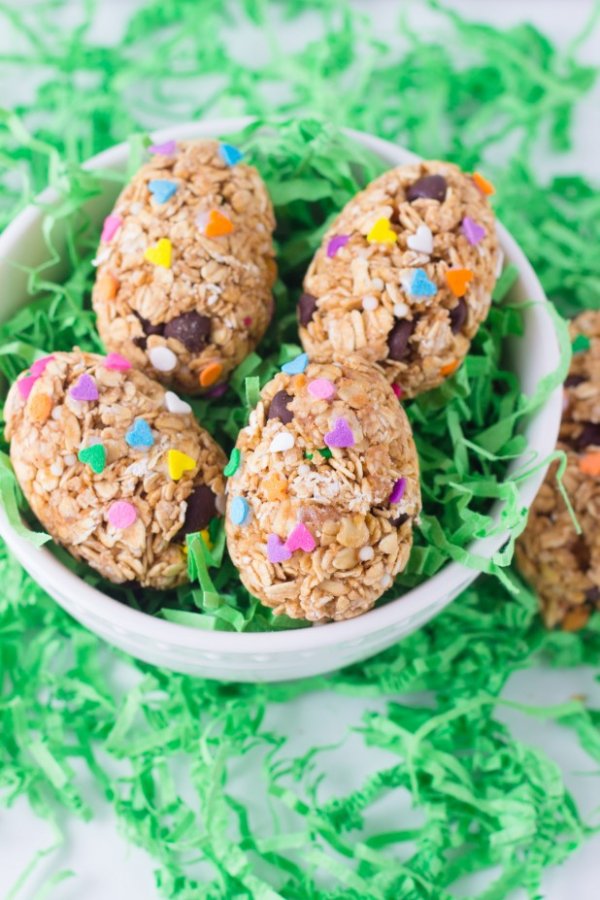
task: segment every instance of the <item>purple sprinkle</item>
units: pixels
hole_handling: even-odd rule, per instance
[[[347,244],[350,238],[350,235],[338,235],[331,238],[328,243],[327,248],[327,255],[329,258],[333,258],[339,250]]]
[[[468,216],[465,216],[462,222],[462,230],[469,243],[474,246],[478,244],[486,235],[486,231],[484,227],[480,225]]]
[[[324,435],[324,441],[327,446],[331,448],[346,448],[354,446],[355,442],[353,433],[346,419],[344,418],[338,418],[335,422],[332,430]]]
[[[267,536],[267,554],[268,560],[272,563],[279,563],[287,561],[291,558],[292,552],[287,548],[278,535],[272,533]]]
[[[227,390],[228,388],[228,383],[222,383],[217,385],[213,388],[205,393],[204,397],[217,398],[221,397]]]
[[[169,140],[160,144],[154,144],[148,147],[149,153],[171,156],[175,154],[177,149],[177,144],[175,140]]]
[[[80,401],[97,401],[99,396],[97,387],[93,378],[87,374],[83,374],[69,392],[70,396],[75,400]]]
[[[400,502],[404,495],[406,486],[406,478],[399,478],[395,483],[391,494],[389,498],[389,503],[394,504]]]

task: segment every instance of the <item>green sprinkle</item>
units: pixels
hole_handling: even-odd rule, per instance
[[[78,459],[85,464],[89,465],[92,470],[97,474],[102,473],[106,465],[106,451],[104,446],[100,442],[79,450]]]
[[[572,345],[572,349],[573,353],[579,353],[584,352],[589,350],[591,346],[591,341],[586,335],[580,334],[573,340]]]
[[[311,460],[313,459],[313,453],[308,453],[310,452],[305,451],[304,456],[306,459]]]
[[[332,457],[333,455],[331,449],[327,448],[320,448],[319,447],[318,452],[323,458],[328,459]]]
[[[228,463],[224,469],[223,474],[228,477],[232,476],[236,472],[240,466],[241,460],[241,452],[237,447],[232,450],[230,458]]]

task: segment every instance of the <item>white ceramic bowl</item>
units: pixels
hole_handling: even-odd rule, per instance
[[[299,678],[331,671],[382,651],[435,616],[475,579],[477,573],[452,562],[428,581],[397,599],[356,619],[313,628],[274,633],[207,632],[163,621],[125,606],[83,582],[60,563],[47,548],[37,549],[14,533],[0,507],[0,535],[30,575],[70,614],[105,640],[138,658],[173,670],[221,680],[274,681]],[[526,394],[532,394],[541,377],[555,369],[559,351],[544,292],[531,266],[509,233],[499,224],[498,233],[507,262],[516,265],[520,276],[511,296],[514,301],[538,301],[524,311],[525,334],[510,347],[511,363]],[[0,238],[0,318],[5,319],[28,301],[25,275],[14,266],[15,262],[33,267],[48,258],[41,231],[43,213],[39,206],[30,206],[17,217]],[[561,392],[558,388],[544,408],[538,411],[524,427],[528,442],[527,459],[534,450],[542,460],[555,446],[561,412]],[[156,141],[231,134],[249,123],[246,119],[198,122],[155,134]],[[374,151],[389,167],[415,160],[413,155],[391,143],[363,133],[349,132],[354,139]],[[124,170],[129,146],[120,144],[89,161],[88,168]],[[93,199],[87,208],[94,221],[100,223],[111,207],[119,186],[106,180],[103,196]],[[523,506],[529,507],[545,474],[540,469],[519,486]],[[488,558],[504,544],[506,535],[473,542],[471,551]],[[56,197],[49,190],[40,197],[42,203],[51,203]],[[523,467],[525,458],[512,461],[510,472]]]

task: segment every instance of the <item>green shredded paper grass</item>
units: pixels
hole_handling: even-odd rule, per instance
[[[510,297],[515,274],[508,266],[497,286],[492,310],[462,368],[444,386],[407,404],[421,460],[424,513],[408,568],[382,602],[428,578],[454,559],[485,573],[438,618],[379,656],[332,675],[286,685],[222,685],[151,668],[110,649],[76,624],[1,549],[0,648],[0,802],[8,806],[25,794],[36,813],[54,823],[59,847],[64,811],[87,820],[93,814],[75,760],[84,762],[125,836],[152,855],[158,893],[172,898],[451,898],[461,877],[493,870],[487,889],[468,896],[502,900],[517,886],[537,898],[544,870],[566,858],[599,824],[583,820],[555,762],[517,740],[501,721],[502,691],[511,673],[546,662],[561,667],[599,662],[599,616],[581,634],[545,633],[537,615],[535,598],[511,568],[512,542],[526,523],[517,482],[543,460],[508,478],[509,463],[526,451],[522,424],[564,378],[569,355],[565,328],[557,318],[562,363],[527,400],[505,360],[508,341],[522,332],[522,314]],[[81,169],[82,160],[122,140],[130,140],[129,174],[141,163],[151,130],[207,116],[253,114],[257,123],[231,138],[262,173],[276,208],[278,268],[275,324],[257,350],[238,368],[223,399],[194,399],[194,411],[229,453],[262,384],[299,351],[294,310],[304,271],[330,219],[383,165],[340,131],[345,126],[371,132],[426,156],[452,159],[468,169],[482,167],[497,185],[497,213],[523,247],[560,313],[567,315],[600,303],[600,206],[597,189],[578,176],[561,176],[541,185],[531,161],[548,140],[554,153],[569,151],[572,115],[598,72],[577,62],[577,43],[562,53],[529,24],[503,31],[465,21],[439,3],[430,3],[436,22],[425,34],[404,14],[384,41],[366,14],[344,2],[202,2],[178,0],[140,5],[109,43],[99,42],[93,28],[100,4],[55,0],[20,11],[0,3],[0,20],[16,37],[0,59],[0,76],[13,86],[24,72],[36,74],[31,89],[0,114],[0,223],[6,224],[48,184],[60,197],[46,215],[47,258],[64,264],[59,278],[48,265],[26,273],[33,302],[0,327],[1,396],[19,372],[45,353],[75,346],[101,352],[89,303],[98,233],[82,211],[108,175]],[[115,588],[50,544],[63,562],[122,601],[173,622],[206,629],[261,631],[304,626],[268,612],[244,591],[226,554],[222,526],[211,524],[212,551],[198,535],[188,538],[191,584],[170,594]],[[330,748],[319,743],[319,694],[329,692],[364,697],[364,716],[349,729],[341,745],[358,739],[374,761],[370,776],[344,794],[333,793]],[[575,701],[520,710],[569,728],[594,767],[600,762],[600,711]],[[293,735],[272,728],[278,708],[314,696],[313,747],[291,756],[285,744]],[[0,458],[0,495],[13,524],[26,511],[5,452]],[[512,540],[489,561],[467,550],[473,539],[508,532]],[[316,37],[293,52],[278,37],[293,30],[309,8]],[[371,812],[384,798],[413,807],[383,830]],[[254,781],[254,800],[239,791],[235,773],[242,758]],[[133,688],[123,693],[110,677],[108,660],[128,669]],[[249,55],[231,35],[261,36],[265,54]],[[32,847],[32,864],[10,895],[19,900],[43,855]],[[61,18],[68,5],[77,7],[79,24],[64,29]],[[44,885],[47,897],[68,873],[58,868]],[[57,251],[59,229],[67,233],[65,248]],[[180,789],[181,769],[193,790]],[[394,761],[381,768],[381,749]],[[257,807],[267,810],[256,827]]]

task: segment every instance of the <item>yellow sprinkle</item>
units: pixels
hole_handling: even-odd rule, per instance
[[[169,475],[174,481],[178,481],[183,475],[185,471],[190,471],[195,469],[197,463],[190,456],[176,449],[170,449],[167,454],[167,462]]]
[[[208,550],[212,550],[214,545],[210,538],[210,535],[208,529],[204,529],[199,532]]]

